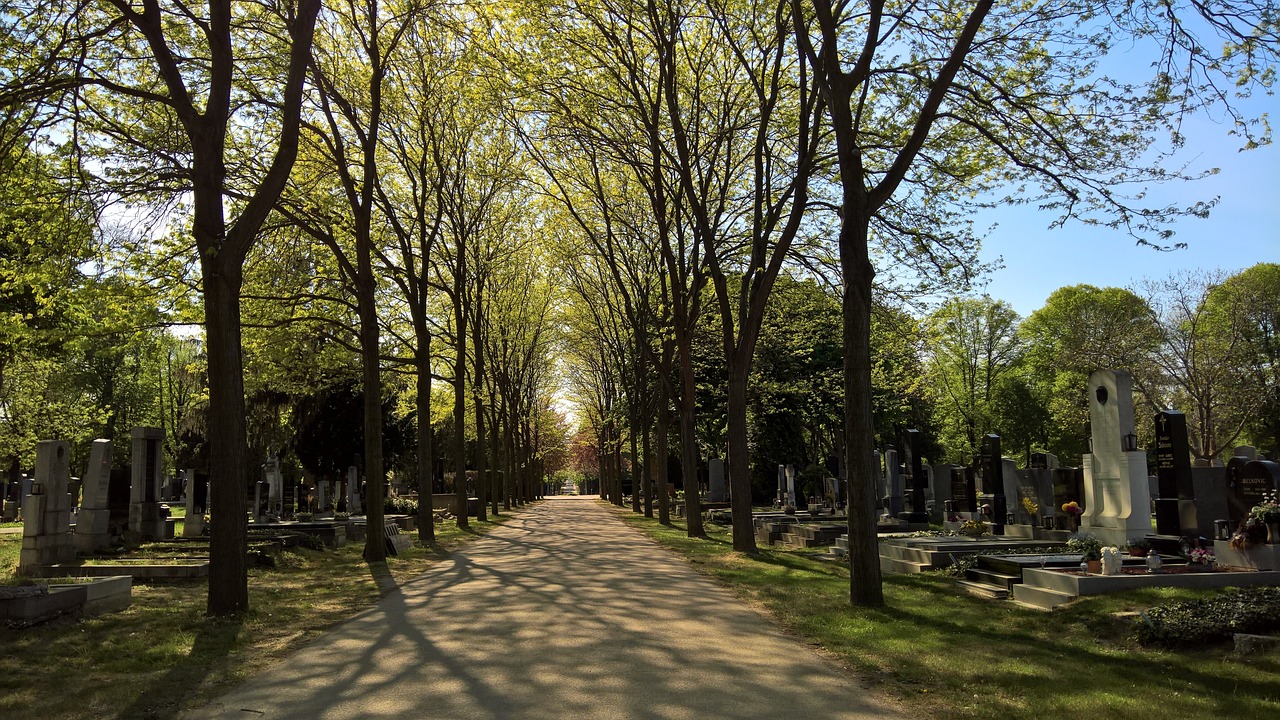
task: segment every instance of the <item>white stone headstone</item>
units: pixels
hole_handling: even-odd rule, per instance
[[[1124,447],[1137,439],[1134,430],[1131,376],[1126,371],[1098,370],[1090,375],[1087,398],[1089,403],[1091,435],[1091,451],[1082,458],[1085,492],[1085,511],[1081,518],[1081,529],[1106,543],[1118,545],[1126,542],[1130,537],[1147,535],[1151,530],[1150,502],[1146,453],[1135,447]]]

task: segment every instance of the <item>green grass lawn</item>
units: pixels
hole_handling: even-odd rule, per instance
[[[1280,653],[1242,658],[1234,656],[1230,645],[1175,651],[1139,648],[1130,638],[1130,617],[1136,612],[1167,601],[1204,596],[1206,592],[1154,589],[1085,598],[1051,613],[1024,608],[1010,602],[984,600],[965,593],[944,573],[884,576],[885,608],[857,609],[849,604],[848,568],[814,558],[818,553],[766,549],[754,558],[732,551],[728,529],[708,524],[709,541],[688,540],[683,525],[669,530],[651,520],[618,510],[626,521],[688,557],[695,567],[768,610],[788,629],[817,643],[852,668],[858,678],[901,702],[910,716],[937,718],[1140,720],[1276,718],[1280,712]]]
[[[36,715],[54,720],[97,717],[134,718],[171,718],[180,710],[218,694],[376,601],[386,590],[415,577],[447,556],[449,551],[513,516],[490,517],[488,522],[471,521],[471,529],[463,533],[450,522],[437,526],[437,545],[413,548],[379,566],[370,566],[360,558],[364,543],[352,543],[338,550],[300,550],[281,553],[275,569],[250,569],[250,611],[240,618],[211,620],[204,615],[208,587],[203,581],[133,586],[133,606],[125,611],[80,621],[56,622],[21,630],[0,628],[0,718]],[[25,581],[15,577],[21,534],[0,535],[0,585]],[[158,545],[154,552],[173,552]]]

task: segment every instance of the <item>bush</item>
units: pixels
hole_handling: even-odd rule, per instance
[[[418,513],[418,502],[413,499],[396,497],[394,498],[386,498],[384,502],[384,514],[391,515],[412,515],[416,516]]]
[[[1256,587],[1230,591],[1216,597],[1157,606],[1143,613],[1138,620],[1134,633],[1135,638],[1141,645],[1159,645],[1169,647],[1192,646],[1229,640],[1234,633],[1261,633],[1280,630],[1280,587]]]

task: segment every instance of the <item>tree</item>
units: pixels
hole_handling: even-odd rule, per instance
[[[1099,369],[1119,369],[1129,372],[1152,411],[1156,409],[1152,403],[1159,393],[1160,374],[1153,362],[1161,344],[1161,331],[1158,320],[1147,302],[1132,291],[1118,288],[1098,288],[1091,285],[1075,285],[1056,289],[1041,307],[1020,324],[1018,332],[1025,349],[1029,389],[1047,410],[1052,420],[1043,425],[1046,434],[1036,439],[1048,450],[1062,457],[1078,457],[1087,451],[1088,406],[1086,394],[1090,372]]]
[[[2,106],[39,103],[57,117],[75,116],[81,141],[109,138],[109,160],[121,170],[115,177],[122,192],[172,200],[181,192],[189,193],[194,256],[199,262],[204,301],[210,385],[209,412],[213,504],[220,511],[212,517],[208,613],[217,617],[248,609],[245,506],[246,442],[239,303],[244,259],[286,181],[297,153],[300,110],[319,0],[302,0],[279,8],[256,5],[233,12],[232,0],[209,0],[202,12],[194,5],[112,0],[106,3],[61,2],[30,8],[9,3],[0,8],[4,37],[16,40],[6,45],[3,66],[9,69],[0,96]],[[243,136],[233,130],[251,117],[273,123],[272,131]],[[268,63],[261,73],[243,73],[237,65],[237,49],[241,61],[254,56]],[[237,198],[228,221],[226,197],[233,192]]]
[[[1205,271],[1178,274],[1165,280],[1149,283],[1150,301],[1162,321],[1164,348],[1156,357],[1169,385],[1161,400],[1164,407],[1185,408],[1192,453],[1206,462],[1218,458],[1241,438],[1249,424],[1257,421],[1275,389],[1274,336],[1277,300],[1276,288],[1269,283],[1277,276],[1275,264],[1261,264],[1235,276]]]
[[[927,324],[928,377],[935,394],[935,411],[942,443],[951,462],[965,464],[979,452],[981,437],[996,425],[994,403],[999,382],[1020,362],[1021,347],[1017,335],[1018,316],[1007,303],[985,296],[981,298],[958,298],[945,303],[929,317]]]
[[[1273,458],[1280,452],[1280,263],[1260,263],[1229,277],[1209,294],[1210,313],[1214,323],[1219,324],[1223,331],[1238,332],[1242,340],[1234,364],[1242,370],[1240,378],[1246,389],[1245,407],[1253,410],[1244,422],[1245,434],[1264,453]]]

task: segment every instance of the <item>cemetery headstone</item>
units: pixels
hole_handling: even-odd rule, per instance
[[[167,523],[160,513],[159,491],[163,478],[162,452],[161,445],[165,435],[162,429],[151,427],[134,427],[131,433],[132,439],[129,529],[145,540],[165,539],[167,535]]]
[[[883,505],[886,515],[891,518],[897,518],[904,511],[903,492],[903,480],[901,472],[901,466],[898,451],[889,446],[884,453],[884,483],[886,490],[883,500]]]
[[[1235,527],[1248,516],[1250,510],[1256,505],[1262,503],[1266,496],[1275,492],[1280,481],[1280,465],[1270,461],[1249,461],[1243,456],[1236,456],[1228,462],[1228,518],[1231,528]]]
[[[1233,452],[1233,457],[1242,457],[1250,461],[1259,460],[1257,450],[1254,446],[1243,445],[1235,448]]]
[[[349,513],[353,515],[363,514],[361,498],[359,475],[359,468],[353,465],[348,468],[347,495],[347,508]]]
[[[1137,437],[1134,431],[1132,378],[1127,372],[1116,370],[1097,370],[1090,374],[1087,396],[1090,414],[1091,450],[1083,458],[1085,494],[1081,527],[1104,543],[1118,545],[1127,542],[1130,537],[1144,536],[1150,532],[1150,504],[1146,452],[1137,448]]]
[[[77,516],[74,544],[77,551],[83,553],[93,553],[110,545],[110,513],[108,505],[108,498],[111,470],[112,440],[98,439],[92,443],[89,462],[82,489],[82,500]]]
[[[186,470],[185,504],[186,510],[183,526],[183,538],[197,538],[202,536],[205,528],[204,517],[208,489],[207,480],[200,477],[194,468]]]
[[[777,478],[778,483],[777,492],[777,501],[779,506],[784,506],[787,504],[786,483],[786,466],[779,463]]]
[[[39,568],[73,562],[75,558],[74,540],[70,531],[71,500],[67,490],[70,475],[69,466],[70,453],[67,443],[60,441],[42,441],[37,444],[35,476],[31,492],[23,501],[23,538],[19,561],[19,573],[26,575],[37,574]]]
[[[724,463],[721,458],[709,458],[708,463],[709,489],[708,501],[715,503],[727,502],[728,498],[727,487],[725,475]]]
[[[1192,478],[1185,414],[1174,411],[1163,411],[1155,414],[1156,472],[1158,494],[1155,501],[1156,529],[1157,534],[1171,536],[1196,535],[1209,529],[1198,525],[1195,503],[1195,493]]]
[[[923,465],[921,432],[915,429],[910,429],[906,431],[907,440],[906,449],[907,456],[905,466],[908,473],[909,485],[907,489],[909,495],[910,511],[902,518],[911,523],[928,523],[929,519],[926,501],[926,493],[928,482]]]
[[[795,478],[796,473],[794,465],[789,464],[785,466],[787,505],[791,507],[796,507],[796,501]]]
[[[988,520],[992,523],[992,535],[1003,535],[1006,518],[1008,511],[1004,482],[1004,465],[1001,450],[1000,435],[989,434],[984,437],[982,456],[982,477],[983,495],[981,499],[982,505],[990,505],[991,514]]]
[[[1197,467],[1193,465],[1190,472],[1195,497],[1196,523],[1198,534],[1205,537],[1216,537],[1217,524],[1220,520],[1225,529],[1228,523],[1228,478],[1224,468],[1206,467]],[[1230,530],[1221,539],[1228,539]]]

